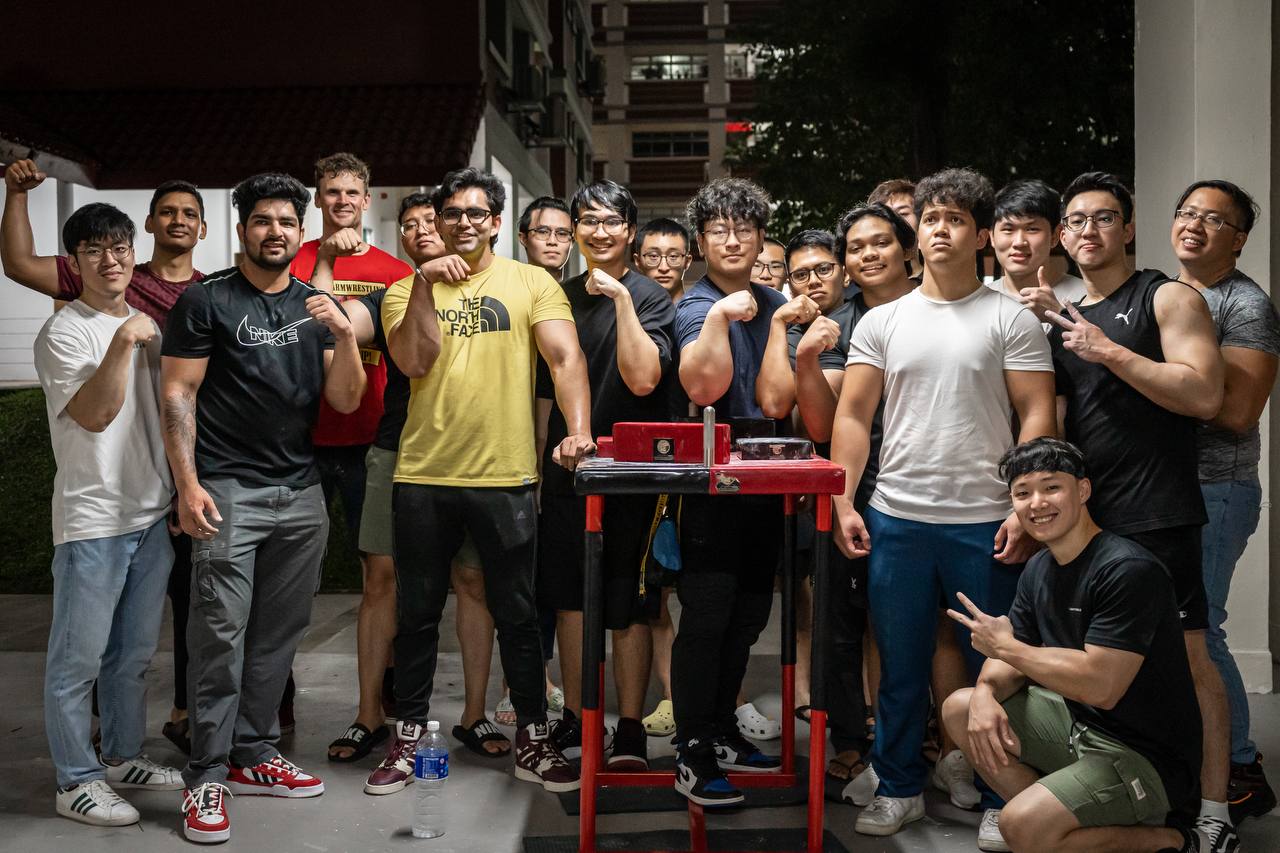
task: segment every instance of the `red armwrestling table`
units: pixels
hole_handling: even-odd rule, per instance
[[[813,548],[814,603],[811,654],[810,746],[809,752],[807,853],[822,851],[826,721],[825,678],[831,577],[828,569],[831,537],[831,496],[844,491],[845,469],[824,459],[743,460],[738,452],[729,453],[728,426],[713,427],[708,416],[707,424],[617,424],[614,437],[599,439],[599,454],[578,464],[575,474],[575,490],[586,497],[582,685],[582,738],[579,853],[596,853],[596,799],[599,786],[670,787],[675,783],[673,771],[613,772],[603,771],[604,630],[600,562],[603,542],[602,513],[605,497],[610,494],[784,495],[784,540],[782,596],[782,765],[780,773],[728,773],[729,780],[739,787],[792,787],[798,782],[795,763],[794,671],[796,655],[794,593],[796,508],[798,496],[816,495],[816,535]],[[703,807],[689,803],[691,850],[695,853],[708,850]],[[689,458],[691,428],[702,434],[702,461],[622,461],[639,455],[680,460]],[[624,426],[641,432],[641,442],[623,440]],[[665,445],[664,431],[682,438]]]

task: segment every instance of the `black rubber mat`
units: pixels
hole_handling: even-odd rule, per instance
[[[765,851],[803,851],[806,841],[806,830],[797,828],[782,829],[753,829],[707,830],[708,850]],[[688,851],[690,847],[688,832],[682,829],[597,835],[596,846],[598,851],[655,850]],[[578,853],[578,836],[556,836],[524,837],[523,842],[524,853]],[[848,849],[830,832],[824,832],[823,853],[848,853]]]

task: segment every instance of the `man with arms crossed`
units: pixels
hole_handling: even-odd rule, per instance
[[[95,202],[74,212],[62,229],[69,265],[83,285],[78,297],[46,321],[34,344],[34,364],[44,392],[56,467],[53,492],[54,592],[44,691],[45,727],[57,780],[56,813],[87,824],[115,826],[137,823],[140,813],[111,787],[175,790],[183,786],[177,770],[153,764],[142,753],[146,713],[145,672],[154,651],[163,613],[163,599],[173,555],[165,525],[172,498],[172,481],[163,450],[158,403],[159,331],[151,318],[126,304],[124,294],[132,276],[134,224],[118,208]],[[92,685],[101,674],[102,760],[96,758],[90,734]]]
[[[1091,513],[1103,528],[1137,542],[1156,556],[1172,576],[1203,723],[1200,827],[1220,849],[1231,849],[1236,842],[1226,802],[1230,765],[1230,718],[1223,680],[1208,653],[1205,634],[1209,623],[1202,564],[1202,528],[1207,520],[1197,474],[1196,421],[1216,417],[1223,401],[1223,362],[1206,300],[1192,286],[1172,280],[1157,270],[1133,271],[1124,248],[1134,236],[1132,196],[1116,176],[1092,171],[1076,177],[1063,193],[1062,242],[1081,270],[1088,294],[1078,307],[1069,303],[1066,314],[1046,313],[1057,326],[1050,332],[1065,439],[1081,448],[1089,462],[1094,491]]]
[[[1043,437],[1011,449],[1001,461],[1001,474],[1008,482],[1016,514],[1033,539],[1048,546],[1028,562],[1007,618],[988,615],[962,593],[949,615],[970,632],[973,647],[987,657],[976,686],[953,693],[943,705],[944,723],[986,780],[1007,800],[998,820],[1003,839],[979,842],[980,849],[1021,853],[1146,853],[1153,851],[1192,853],[1213,850],[1202,832],[1161,827],[1167,812],[1194,801],[1200,755],[1200,719],[1170,578],[1155,556],[1135,543],[1097,526],[1086,505],[1092,493],[1083,455],[1073,444]]]
[[[302,239],[302,217],[311,195],[295,178],[279,174],[262,174],[244,180],[232,193],[245,257],[240,266],[213,275],[186,290],[171,313],[164,342],[162,370],[166,452],[176,480],[181,527],[193,537],[192,606],[189,633],[193,752],[185,771],[184,834],[190,840],[205,844],[230,838],[224,794],[308,797],[323,793],[323,783],[279,755],[277,710],[297,645],[309,622],[328,526],[310,435],[322,395],[338,412],[356,410],[366,383],[352,326],[334,300],[291,277],[288,269]]]
[[[590,404],[585,363],[562,289],[544,270],[493,255],[491,240],[500,227],[506,190],[494,176],[471,167],[449,173],[431,198],[449,254],[426,263],[417,273],[421,283],[394,285],[383,303],[383,323],[392,357],[411,380],[411,395],[395,473],[394,514],[399,628],[395,639],[397,727],[385,758],[365,783],[368,794],[399,791],[411,777],[415,749],[427,723],[437,655],[439,623],[447,594],[450,563],[468,532],[478,548],[487,598],[496,624],[503,666],[518,719],[515,776],[554,791],[576,790],[579,776],[551,742],[545,709],[544,672],[534,595],[537,466],[533,426],[535,363],[538,352],[548,362],[570,433],[555,451],[555,461],[571,468],[595,447],[590,435]]]
[[[1270,298],[1236,263],[1259,212],[1256,203],[1243,189],[1225,180],[1197,181],[1183,192],[1174,212],[1171,239],[1180,266],[1178,278],[1199,290],[1210,308],[1224,365],[1224,399],[1218,414],[1197,426],[1199,479],[1209,521],[1203,532],[1203,573],[1209,616],[1206,638],[1209,653],[1223,679],[1229,704],[1231,773],[1228,802],[1233,824],[1249,816],[1261,816],[1273,810],[1277,800],[1265,777],[1259,754],[1249,736],[1249,707],[1242,682],[1223,629],[1232,574],[1259,520],[1262,494],[1258,476],[1260,453],[1259,420],[1275,383],[1280,345],[1280,319]]]
[[[875,800],[857,817],[857,832],[885,836],[924,816],[923,788],[928,769],[921,755],[940,597],[964,590],[990,612],[1005,613],[1015,593],[1018,570],[1031,548],[997,476],[997,461],[1014,442],[1010,424],[1016,413],[1024,441],[1054,432],[1052,363],[1044,333],[1030,312],[980,284],[974,273],[974,255],[988,240],[994,196],[988,179],[968,169],[947,169],[921,181],[914,196],[925,271],[923,285],[898,300],[871,310],[854,329],[834,427],[831,458],[849,473],[844,494],[836,498],[839,548],[852,558],[868,555],[870,611],[881,662],[877,726],[872,762],[880,780]],[[884,435],[876,486],[863,518],[852,502],[869,454],[870,432],[880,400],[884,399]],[[969,650],[970,678],[977,676],[982,656]]]

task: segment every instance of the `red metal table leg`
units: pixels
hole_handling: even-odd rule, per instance
[[[582,751],[580,777],[579,853],[596,853],[596,810],[597,780],[602,760],[602,740],[603,712],[601,671],[603,666],[603,623],[600,566],[602,543],[602,525],[603,495],[588,495],[586,499],[586,522],[584,536],[584,595],[583,616],[584,632],[582,652]]]
[[[816,533],[813,547],[814,597],[814,608],[811,644],[811,691],[808,814],[808,853],[821,853],[823,840],[826,712],[827,643],[830,602],[832,598],[829,560],[831,545],[831,496],[819,494],[816,498]]]
[[[795,674],[796,652],[795,575],[796,540],[796,514],[797,496],[789,494],[784,496],[784,534],[782,570],[781,662],[782,678],[781,736],[782,742],[782,773],[787,774],[795,772]]]

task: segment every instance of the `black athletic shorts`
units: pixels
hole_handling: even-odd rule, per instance
[[[658,617],[661,594],[660,586],[647,587],[643,601],[640,595],[641,568],[648,552],[657,499],[657,495],[610,495],[604,500],[602,569],[603,576],[604,624],[607,629],[620,630]],[[540,606],[565,611],[583,610],[585,497],[543,494],[539,522],[537,597]]]
[[[1127,538],[1141,545],[1154,554],[1168,570],[1173,580],[1183,631],[1204,630],[1208,628],[1208,607],[1202,567],[1202,527],[1198,525],[1186,525],[1176,527],[1122,534]]]

